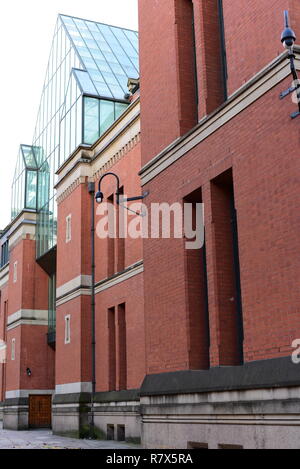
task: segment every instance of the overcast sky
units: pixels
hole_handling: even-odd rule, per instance
[[[1,152],[0,157],[0,229],[4,228],[10,221],[10,206],[11,186],[18,149],[20,144],[31,144],[50,50],[56,20],[58,13],[62,13],[109,24],[138,30],[138,21],[137,0],[12,0],[1,2],[0,37],[1,68],[0,79],[1,98],[0,129]]]

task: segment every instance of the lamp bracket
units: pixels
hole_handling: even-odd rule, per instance
[[[149,191],[147,191],[142,194],[144,195],[134,197],[126,198],[120,198],[122,199],[118,201],[118,205],[131,212],[139,216],[145,217],[144,216],[146,215],[143,213],[139,213],[130,209],[130,208],[124,205],[123,206],[123,202],[128,202],[142,200],[148,196],[149,195]]]
[[[290,94],[295,92],[300,86],[300,85],[296,87],[291,87],[288,89],[282,92],[281,91],[280,98],[281,99],[283,99]]]

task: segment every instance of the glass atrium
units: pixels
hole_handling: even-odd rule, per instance
[[[14,179],[12,195],[12,218],[16,217],[24,208],[37,209],[38,215],[37,238],[37,257],[41,256],[56,246],[57,220],[57,212],[55,198],[56,171],[80,145],[92,145],[106,131],[128,106],[125,96],[128,92],[127,83],[129,78],[139,78],[138,45],[138,32],[63,15],[59,15],[55,30],[32,146],[21,145]]]
[[[37,202],[37,179],[38,165],[33,147],[25,145],[21,145],[20,148],[12,186],[12,219],[16,217],[24,208],[29,209],[36,210]]]

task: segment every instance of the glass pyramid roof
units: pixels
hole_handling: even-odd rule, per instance
[[[127,83],[129,78],[139,78],[138,33],[134,31],[85,20],[64,15],[59,16],[67,33],[76,51],[84,70],[74,70],[75,77],[83,93],[104,97],[109,99],[124,100],[124,95],[128,93]]]

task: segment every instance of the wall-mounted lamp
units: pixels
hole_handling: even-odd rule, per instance
[[[28,377],[30,377],[32,374],[32,372],[30,368],[27,368],[26,371]]]
[[[300,83],[298,77],[297,71],[295,65],[295,59],[296,57],[293,50],[296,39],[296,36],[294,32],[290,27],[289,22],[289,15],[288,11],[284,11],[284,16],[285,28],[281,36],[281,41],[283,45],[288,51],[288,56],[290,63],[291,72],[294,82],[294,86],[285,91],[280,94],[280,99],[284,98],[290,94],[296,92],[297,94],[297,98],[299,110],[290,115],[292,119],[293,119],[300,115]]]
[[[120,182],[119,177],[114,173],[110,172],[104,174],[99,181],[97,194],[95,194],[95,182],[89,182],[88,187],[88,191],[91,197],[91,275],[92,279],[91,292],[92,340],[92,391],[91,396],[90,419],[90,437],[91,439],[95,438],[94,406],[94,401],[96,389],[96,325],[95,318],[96,320],[95,311],[96,302],[95,281],[95,274],[96,270],[95,257],[95,201],[100,205],[104,199],[104,195],[101,189],[101,183],[106,176],[115,176],[117,184],[116,199],[117,204],[120,205],[120,197],[121,193],[120,188]],[[141,196],[124,199],[122,197],[122,201],[132,201],[144,199],[148,194],[148,191]],[[126,207],[127,210],[133,211]],[[135,214],[140,215],[136,211]]]
[[[115,177],[117,182],[116,201],[117,205],[123,206],[126,209],[136,214],[137,215],[142,215],[138,213],[131,210],[127,207],[122,205],[120,202],[120,194],[121,196],[120,187],[120,181],[119,177],[115,173],[109,172],[107,173],[106,173],[100,178],[98,186],[98,190],[95,196],[95,199],[98,204],[102,203],[104,199],[104,195],[102,191],[101,190],[101,184],[104,178],[108,176],[113,176]],[[143,195],[134,197],[126,198],[122,198],[122,202],[128,202],[142,200],[149,195],[149,192],[145,192]]]

